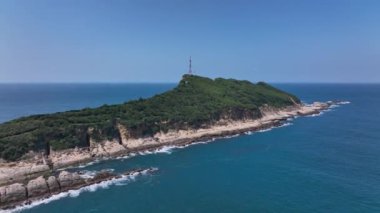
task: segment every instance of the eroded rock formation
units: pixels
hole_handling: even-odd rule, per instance
[[[52,176],[45,178],[41,176],[31,180],[26,184],[19,183],[15,183],[7,186],[0,187],[0,208],[2,209],[11,208],[17,205],[25,203],[29,203],[34,200],[44,197],[48,197],[54,194],[67,191],[72,189],[76,189],[93,184],[108,180],[115,178],[121,178],[122,176],[114,174],[108,171],[100,171],[94,176],[90,178],[84,178],[78,172],[71,173],[67,171],[63,171],[59,173],[58,177]],[[147,172],[152,172],[156,170],[155,168],[144,169],[139,169],[133,170],[124,174],[124,175],[139,174]]]

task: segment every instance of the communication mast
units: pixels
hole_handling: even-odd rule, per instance
[[[189,63],[189,67],[188,74],[191,75],[193,74],[192,69],[192,60],[190,55]]]

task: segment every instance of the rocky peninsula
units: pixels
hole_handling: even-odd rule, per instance
[[[280,90],[262,82],[256,84],[246,81],[240,81],[232,79],[212,79],[191,75],[184,75],[178,86],[170,91],[160,94],[148,99],[141,99],[123,104],[110,106],[106,105],[95,109],[87,109],[44,115],[38,115],[26,117],[0,124],[0,153],[2,160],[0,166],[0,207],[8,207],[23,202],[41,198],[59,192],[92,184],[120,176],[108,173],[102,173],[98,176],[88,179],[81,178],[79,174],[63,171],[58,176],[54,174],[60,169],[106,157],[115,157],[150,150],[154,150],[164,146],[184,146],[195,142],[260,130],[282,125],[288,119],[296,117],[317,114],[338,103],[334,102],[304,104],[295,96]]]

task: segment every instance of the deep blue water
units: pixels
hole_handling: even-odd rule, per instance
[[[0,123],[5,121],[23,116],[34,114],[57,112],[88,107],[97,107],[106,104],[115,104],[122,103],[128,100],[151,96],[155,94],[163,92],[174,87],[176,84],[0,84]]]
[[[111,168],[118,172],[137,167],[156,167],[160,170],[152,175],[142,176],[124,185],[113,185],[106,189],[99,189],[94,192],[82,192],[78,197],[68,197],[29,209],[24,212],[195,212],[376,212],[380,211],[380,85],[318,84],[280,84],[279,87],[295,94],[305,102],[333,100],[339,99],[352,102],[315,117],[303,117],[292,121],[292,125],[263,132],[226,139],[219,139],[212,143],[191,146],[187,148],[174,150],[169,154],[165,153],[140,156],[128,159],[104,161],[84,168],[88,170]],[[71,109],[105,104],[120,103],[126,100],[141,97],[146,97],[173,87],[173,84],[119,84],[103,85],[0,85],[0,122],[23,115]]]

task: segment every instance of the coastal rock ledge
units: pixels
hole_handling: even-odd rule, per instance
[[[112,179],[118,179],[124,176],[134,175],[156,171],[156,168],[149,168],[147,169],[136,169],[125,173],[121,175],[114,174],[108,171],[102,171],[98,172],[94,177],[88,178],[83,177],[77,172],[72,173],[67,171],[63,171],[59,173],[58,177],[52,176],[46,177],[40,176],[34,179],[30,180],[27,184],[17,183],[12,184],[7,186],[0,187],[0,209],[8,209],[13,208],[19,205],[28,204],[35,200],[46,198],[56,194],[70,190],[77,189],[90,185],[98,183]]]
[[[16,183],[24,183],[41,176],[47,177],[53,172],[59,169],[84,163],[93,161],[103,157],[113,157],[135,153],[142,151],[153,150],[163,146],[180,145],[184,145],[199,141],[209,140],[215,138],[244,133],[250,131],[257,131],[280,125],[288,119],[300,116],[305,116],[317,114],[335,105],[346,103],[337,101],[335,102],[316,102],[312,104],[300,104],[279,109],[268,106],[265,106],[259,109],[263,117],[256,119],[248,119],[236,120],[224,119],[220,120],[211,126],[177,131],[160,132],[150,137],[138,138],[127,138],[128,133],[125,127],[119,124],[120,134],[120,141],[114,140],[106,140],[102,142],[95,142],[90,138],[90,147],[69,149],[61,151],[52,151],[49,156],[36,155],[33,159],[10,162],[0,163],[0,186],[4,186]],[[55,191],[58,187],[65,187],[67,174],[62,174],[61,177],[50,177],[46,179],[50,191]],[[59,178],[61,178],[62,186],[58,185]],[[74,177],[74,181],[81,181]]]

